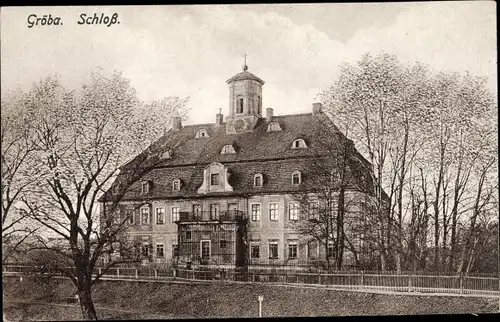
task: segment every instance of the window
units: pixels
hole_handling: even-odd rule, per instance
[[[250,252],[251,259],[252,258],[260,258],[260,246],[259,242],[255,241],[252,241],[250,247],[251,247]]]
[[[210,259],[210,252],[211,254],[210,248],[210,244],[211,244],[210,240],[204,240],[200,241],[200,248],[201,258],[204,259]]]
[[[178,245],[176,244],[172,244],[172,257],[174,258],[178,257],[179,253],[178,255]]]
[[[141,245],[141,253],[143,257],[149,257],[149,244],[145,244],[147,243]]]
[[[164,224],[164,218],[165,212],[164,208],[156,208],[156,224],[160,225]]]
[[[270,220],[275,221],[279,220],[278,219],[279,209],[279,204],[277,203],[270,203],[269,206],[269,212]]]
[[[293,220],[294,221],[298,220],[299,204],[295,202],[289,204],[289,220]]]
[[[310,259],[316,259],[318,256],[318,251],[317,242],[313,240],[314,241],[309,241],[307,245],[307,251],[308,249],[307,257]]]
[[[233,146],[229,144],[224,146],[223,147],[220,153],[223,154],[235,154],[236,152]]]
[[[128,209],[127,212],[128,223],[131,225],[134,225],[135,224],[134,211],[133,209]]]
[[[295,241],[289,241],[288,244],[288,258],[291,259],[297,259],[298,255],[297,251],[298,249],[298,242],[294,240]]]
[[[228,211],[232,214],[234,214],[238,209],[238,204],[236,203],[228,203]]]
[[[219,217],[219,205],[217,204],[210,204],[210,213],[211,219],[218,219]]]
[[[190,240],[192,239],[192,235],[191,231],[186,231],[185,234],[185,238],[186,240]]]
[[[309,219],[318,219],[319,211],[318,203],[316,202],[312,202],[308,205],[309,211],[308,215]]]
[[[236,101],[237,104],[236,109],[236,113],[239,114],[243,113],[244,101],[243,97],[238,97]]]
[[[270,241],[269,242],[269,258],[272,259],[278,259],[278,241],[276,240],[272,240]]]
[[[150,183],[149,181],[146,181],[142,182],[142,194],[146,194],[149,193],[150,187]]]
[[[328,203],[329,211],[331,219],[333,219],[337,216],[335,216],[336,206],[334,200],[330,200]]]
[[[260,204],[252,204],[251,207],[251,217],[252,221],[259,221],[260,219],[260,213],[261,211]]]
[[[261,100],[260,96],[257,96],[257,114],[261,114]]]
[[[254,175],[254,186],[257,187],[262,187],[263,183],[263,175],[259,173]]]
[[[209,137],[208,132],[204,129],[198,129],[195,134],[195,138],[205,138]]]
[[[192,206],[193,208],[193,218],[195,219],[199,219],[201,217],[201,213],[202,209],[200,204],[196,204]]]
[[[178,179],[174,179],[172,183],[172,190],[175,191],[179,191],[180,189],[180,180]]]
[[[340,181],[340,175],[338,171],[339,170],[332,170],[331,173],[331,183],[336,184]]]
[[[141,224],[143,225],[147,225],[149,224],[149,220],[150,214],[149,207],[144,207],[142,208],[141,209]]]
[[[121,217],[122,217],[120,209],[119,208],[117,209],[111,214],[114,224],[120,224],[121,222]]]
[[[171,213],[172,223],[173,223],[179,220],[179,216],[180,208],[178,207],[172,207],[171,209]]]
[[[301,173],[298,171],[294,171],[292,174],[292,184],[297,185],[301,183]]]
[[[210,181],[210,183],[213,187],[215,185],[219,185],[219,174],[211,174]]]
[[[273,122],[269,123],[269,124],[267,128],[267,132],[271,132],[280,131],[282,130],[278,122]]]
[[[225,249],[227,246],[227,241],[225,240],[220,240],[219,242],[219,246],[221,249]]]
[[[156,257],[161,258],[165,257],[164,256],[164,245],[159,243],[157,244],[156,245]]]
[[[334,257],[335,250],[333,241],[329,241],[328,244],[327,252],[327,256],[330,258]]]
[[[304,140],[302,139],[297,139],[293,141],[292,145],[292,149],[307,148],[307,146]]]

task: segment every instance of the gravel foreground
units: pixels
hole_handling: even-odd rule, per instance
[[[262,307],[262,317],[348,316],[383,315],[445,314],[498,313],[498,299],[475,297],[375,294],[369,293],[255,284],[183,284],[116,281],[102,281],[94,287],[93,298],[100,319],[151,319],[214,318],[258,318],[258,295],[264,296]],[[69,298],[74,298],[74,286],[68,280],[51,280],[44,282],[25,277],[22,282],[13,277],[3,279],[4,301],[4,320],[12,321],[41,320],[77,320],[81,318],[79,305],[68,303]]]

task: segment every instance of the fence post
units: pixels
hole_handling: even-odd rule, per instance
[[[102,270],[100,267],[98,270],[99,277],[101,274]]]
[[[463,294],[463,276],[462,272],[460,272],[459,279],[460,294]]]
[[[135,278],[138,279],[138,268],[135,268]]]
[[[154,270],[154,277],[157,278],[158,278],[158,275],[156,267]]]
[[[116,271],[117,273],[117,277],[121,276],[119,274],[119,269],[118,267]]]
[[[412,276],[410,273],[408,276],[409,280],[408,281],[408,292],[412,292]]]
[[[318,275],[318,284],[321,285],[321,272],[319,272]]]
[[[364,287],[364,272],[362,269],[361,274],[361,289],[365,288]]]

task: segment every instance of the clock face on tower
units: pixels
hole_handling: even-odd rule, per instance
[[[239,132],[240,131],[244,130],[245,126],[245,122],[243,120],[239,119],[234,122],[234,126],[235,130]]]

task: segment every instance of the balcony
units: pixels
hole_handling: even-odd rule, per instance
[[[179,212],[179,220],[175,221],[178,223],[187,222],[211,222],[215,221],[222,222],[235,222],[248,219],[246,215],[243,211],[235,210],[228,210],[224,211],[220,211],[214,212],[210,211],[188,212]]]

